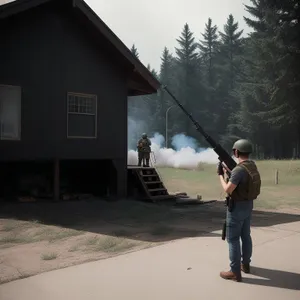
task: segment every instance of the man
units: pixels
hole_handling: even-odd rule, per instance
[[[151,142],[148,138],[146,133],[142,133],[142,138],[138,141],[137,145],[138,153],[138,166],[141,166],[142,160],[143,162],[143,167],[149,167],[149,163],[151,150]],[[146,160],[146,165],[145,163]]]
[[[218,169],[218,176],[219,174],[221,184],[225,192],[228,194],[233,205],[231,211],[227,210],[227,214],[226,221],[227,225],[226,230],[227,241],[229,245],[230,271],[226,272],[221,272],[220,276],[225,279],[229,279],[237,281],[242,281],[241,270],[246,273],[250,273],[250,265],[252,253],[252,241],[250,231],[250,227],[253,205],[253,200],[255,200],[260,193],[261,181],[260,175],[255,163],[249,159],[249,156],[252,152],[252,145],[248,140],[240,139],[233,144],[233,155],[239,160],[237,165],[232,171],[228,183],[224,179],[224,172],[225,170],[220,163]],[[242,241],[242,254],[241,256],[240,241],[240,237]]]

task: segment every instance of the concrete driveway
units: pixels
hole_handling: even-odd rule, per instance
[[[92,299],[115,300],[178,300],[192,300],[241,299],[246,300],[261,299],[300,300],[300,222],[296,222],[268,227],[253,229],[254,252],[252,265],[253,275],[244,275],[243,282],[239,283],[224,280],[219,277],[219,271],[228,269],[228,248],[227,243],[222,241],[220,237],[211,237],[207,236],[180,240],[157,247],[108,259],[50,272],[9,283],[0,286],[0,300],[88,300]]]

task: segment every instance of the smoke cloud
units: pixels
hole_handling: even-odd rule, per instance
[[[141,120],[135,120],[134,118],[128,117],[128,148],[131,149],[136,149],[136,146],[137,140],[141,138],[141,134],[144,132],[147,132],[147,125],[145,121]]]
[[[196,149],[197,147],[197,142],[194,138],[187,136],[183,134],[178,134],[173,137],[172,138],[172,145],[175,149],[176,151],[180,151],[181,149],[189,147],[193,149]]]
[[[204,163],[215,164],[218,162],[218,158],[216,154],[212,149],[208,148],[209,149],[199,148],[197,145],[197,141],[191,137],[181,134],[175,135],[172,139],[172,145],[176,150],[171,148],[167,148],[163,147],[165,140],[164,136],[156,132],[151,139],[152,144],[151,148],[153,153],[151,155],[152,163],[157,167],[168,167],[188,169],[196,169],[199,163]],[[128,165],[137,165],[137,150],[128,150]]]

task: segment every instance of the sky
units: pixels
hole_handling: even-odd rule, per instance
[[[162,52],[165,46],[175,55],[175,48],[178,44],[176,40],[179,36],[185,23],[189,24],[190,28],[194,35],[197,42],[203,37],[200,34],[204,32],[205,24],[210,16],[214,25],[217,25],[219,30],[223,32],[223,26],[226,22],[228,15],[232,13],[236,21],[238,21],[240,28],[244,30],[245,37],[251,30],[244,22],[243,16],[247,15],[243,4],[250,4],[251,0],[147,0],[85,0],[88,4],[121,40],[129,49],[134,43],[138,50],[140,59],[144,65],[149,64],[159,72]]]

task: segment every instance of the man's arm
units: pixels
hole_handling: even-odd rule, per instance
[[[235,189],[242,179],[244,174],[243,169],[239,168],[235,168],[232,172],[228,183],[225,182],[224,177],[220,175],[220,181],[222,186],[224,190],[227,194],[231,195],[232,193]]]
[[[235,189],[237,185],[235,184],[233,184],[230,180],[227,184],[225,181],[223,176],[222,175],[218,176],[220,177],[220,181],[222,186],[224,190],[227,194],[231,195],[232,193]]]

